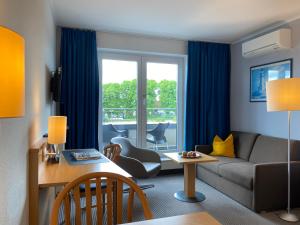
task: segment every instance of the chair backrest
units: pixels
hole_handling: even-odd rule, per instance
[[[106,146],[105,146],[103,150],[104,155],[109,159],[114,162],[117,162],[119,155],[120,157],[121,150],[121,146],[118,144],[110,144]]]
[[[167,123],[160,123],[152,130],[147,132],[152,135],[156,141],[159,141],[164,140],[165,142],[165,131],[169,126],[169,122]]]
[[[85,213],[86,225],[90,225],[95,224],[100,225],[104,224],[111,225],[113,224],[113,213],[116,212],[116,223],[118,224],[122,223],[123,215],[122,216],[123,198],[123,184],[127,184],[130,189],[128,197],[127,210],[127,220],[131,222],[132,217],[133,197],[135,192],[141,202],[145,219],[152,219],[152,214],[143,191],[130,179],[120,175],[112,173],[100,172],[83,175],[65,186],[65,187],[58,195],[55,200],[52,210],[50,225],[59,225],[59,209],[63,204],[64,212],[64,217],[65,225],[71,225],[73,221],[71,218],[72,201],[73,198],[75,206],[75,225],[82,225],[82,214],[80,198],[80,190],[79,186],[83,184],[85,185],[85,207],[86,205]],[[92,212],[92,195],[90,186],[92,182],[96,184],[96,208],[94,208]],[[117,201],[114,202],[115,198],[113,196],[113,190],[116,190]],[[103,191],[106,195],[106,205],[103,201]],[[106,189],[101,188],[104,181],[106,185]],[[97,223],[91,219],[97,218]],[[108,218],[105,224],[104,218]],[[106,210],[102,209],[106,206]],[[114,210],[113,206],[117,208]],[[106,217],[104,214],[106,211]]]
[[[116,137],[111,139],[111,143],[115,144],[119,144],[120,145],[122,150],[121,155],[128,156],[132,156],[131,151],[131,149],[137,148],[131,144],[128,138],[120,137]]]

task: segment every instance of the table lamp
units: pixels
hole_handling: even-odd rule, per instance
[[[60,152],[59,151],[58,145],[66,143],[66,139],[67,121],[67,117],[65,116],[50,116],[48,119],[48,143],[53,145],[53,151],[48,152],[48,154],[47,155],[51,158],[49,159],[54,159],[58,160]]]
[[[291,213],[290,204],[290,177],[291,173],[290,168],[290,131],[291,111],[296,111],[300,110],[300,78],[291,78],[287,79],[283,79],[268,81],[266,85],[267,103],[267,111],[288,111],[288,172],[288,200],[287,211],[279,215],[281,219],[291,222],[296,222],[299,220],[295,214]]]
[[[4,27],[0,26],[0,118],[6,118],[23,117],[25,110],[25,71],[25,56],[24,52],[25,48],[25,41],[19,34]]]

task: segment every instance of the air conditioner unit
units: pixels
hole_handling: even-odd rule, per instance
[[[261,55],[269,53],[283,49],[287,49],[291,48],[291,30],[286,28],[282,29],[280,29],[262,36],[246,42],[242,44],[242,55],[245,57],[249,57]]]

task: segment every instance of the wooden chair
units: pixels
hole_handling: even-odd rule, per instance
[[[127,222],[132,222],[133,200],[134,193],[136,193],[142,205],[145,219],[152,219],[152,213],[149,207],[148,202],[142,190],[130,179],[117,174],[111,173],[99,172],[97,173],[91,173],[80,177],[65,186],[65,187],[58,195],[55,200],[52,210],[50,225],[59,225],[59,210],[62,204],[64,207],[64,219],[66,225],[71,225],[71,206],[72,202],[70,196],[74,196],[75,212],[75,225],[82,225],[80,198],[80,192],[79,187],[81,184],[85,184],[86,208],[86,225],[92,225],[92,196],[91,189],[89,188],[92,182],[96,182],[96,206],[95,211],[97,219],[97,225],[102,225],[105,212],[106,212],[107,218],[107,225],[113,225],[113,212],[116,212],[116,223],[119,224],[123,222],[122,207],[123,209],[123,184],[129,185],[130,189],[127,205]],[[102,196],[103,191],[105,191],[107,201],[106,205],[103,205]],[[101,182],[105,181],[107,188],[103,190],[101,187]],[[116,194],[116,198],[112,197],[114,192]],[[106,211],[103,210],[103,207],[106,207]]]
[[[106,146],[105,146],[103,150],[103,154],[109,159],[114,162],[117,162],[121,152],[121,146],[118,144],[110,144]]]
[[[116,163],[120,154],[121,150],[121,146],[118,144],[110,144],[106,146],[105,146],[103,150],[103,153],[107,158]],[[80,185],[80,187],[81,197],[85,197],[85,187],[84,185]],[[96,186],[93,182],[91,185],[92,194],[94,195],[95,193]],[[102,187],[103,189],[106,188],[106,184],[104,183],[102,183]]]
[[[106,146],[105,146],[103,150],[103,154],[109,159],[114,162],[117,162],[119,155],[120,157],[121,150],[121,146],[118,144],[110,144]],[[85,197],[85,186],[86,185],[82,184],[80,186],[80,197]],[[93,182],[91,182],[91,193],[92,195],[96,195],[96,184]],[[107,188],[106,187],[106,183],[104,182],[102,182],[101,187],[103,189]],[[103,191],[103,195],[102,199],[104,205],[105,203],[105,191]],[[92,207],[96,207],[96,205],[92,205]],[[83,209],[87,208],[85,207],[81,208]]]

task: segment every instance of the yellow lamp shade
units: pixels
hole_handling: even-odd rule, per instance
[[[274,80],[267,82],[266,86],[267,102],[267,110],[270,111],[295,111],[300,110],[300,78],[290,78],[288,79],[284,79]]]
[[[24,39],[18,34],[6,28],[0,26],[0,118],[11,117],[20,117],[24,116],[25,94],[25,58],[24,54],[25,44]]]
[[[48,143],[51,144],[64,144],[66,141],[67,120],[67,117],[63,116],[50,116],[48,119]]]

